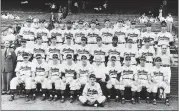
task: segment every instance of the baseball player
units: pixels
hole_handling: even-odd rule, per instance
[[[63,30],[59,28],[59,24],[61,24],[61,22],[57,21],[55,21],[54,24],[54,30],[53,28],[50,32],[50,36],[48,37],[56,36],[57,40],[57,44],[61,44],[60,45],[64,43],[65,39],[64,38],[64,30]]]
[[[121,61],[121,55],[123,54],[122,51],[123,50],[125,49],[122,49],[120,45],[118,43],[118,37],[116,36],[115,35],[112,39],[112,44],[110,45],[108,45],[107,49],[108,47],[108,57],[109,55],[108,59],[111,59],[112,56],[114,56],[118,59],[115,60],[120,61]]]
[[[32,91],[33,95],[32,100],[35,100],[36,98],[36,93],[35,95],[36,90],[36,86],[38,83],[41,84],[43,96],[42,99],[43,101],[45,96],[46,96],[46,92],[47,86],[46,87],[47,83],[47,80],[49,68],[47,64],[43,59],[41,54],[37,54],[36,57],[37,62],[33,62],[35,68],[34,73],[35,73],[35,77],[34,82],[32,86]]]
[[[51,39],[51,44],[47,49],[47,55],[46,60],[49,64],[51,60],[52,62],[52,58],[53,54],[57,54],[58,56],[58,58],[59,56],[61,61],[61,49],[59,45],[58,43],[57,45],[57,37],[56,36],[52,36]]]
[[[37,54],[41,54],[44,60],[46,56],[47,46],[42,43],[42,38],[39,34],[36,39],[37,39],[36,42],[38,42],[34,45],[33,52],[33,56],[35,59],[36,55]]]
[[[100,33],[99,29],[96,28],[96,20],[92,19],[90,25],[92,27],[87,30],[88,44],[96,44],[96,39],[99,35]]]
[[[75,95],[78,89],[79,91],[80,87],[80,83],[79,80],[77,80],[76,64],[74,63],[72,59],[72,55],[68,54],[66,56],[67,61],[66,59],[66,62],[62,63],[64,65],[62,69],[62,80],[66,80],[64,81],[63,81],[62,85],[65,85],[61,87],[61,89],[62,91],[66,90],[66,86],[69,86],[70,90],[70,101],[71,103],[75,101]],[[64,93],[63,91],[62,97],[62,102],[64,102]]]
[[[134,48],[132,43],[133,43],[132,39],[127,39],[126,47],[122,53],[124,54],[121,55],[123,58],[121,61],[124,59],[125,59],[126,56],[130,56],[131,58],[131,63],[132,65],[136,65],[137,63],[139,53],[138,55],[138,49]],[[124,62],[125,62],[126,61],[124,61]]]
[[[23,38],[27,40],[27,48],[32,48],[34,46],[34,42],[36,30],[35,29],[31,27],[31,24],[32,20],[31,19],[27,19],[25,25],[25,26],[20,29],[19,35],[23,36]]]
[[[138,48],[138,44],[140,39],[141,39],[140,35],[140,31],[139,30],[135,28],[136,22],[137,21],[131,21],[131,26],[128,30],[127,34],[127,38],[128,38],[132,39],[134,44],[135,44],[134,47],[137,48]]]
[[[14,95],[17,91],[17,86],[21,84],[25,84],[26,96],[26,101],[28,102],[30,99],[30,92],[32,88],[32,83],[34,82],[32,82],[35,76],[34,71],[34,67],[32,63],[28,61],[29,59],[29,55],[28,53],[24,53],[22,54],[23,60],[23,62],[18,63],[15,70],[16,74],[16,78],[15,76],[10,82],[11,97],[10,97],[9,101],[13,101],[14,99]]]
[[[121,73],[121,64],[119,63],[117,63],[117,58],[115,56],[111,56],[110,61],[108,63],[107,70],[108,68],[109,81],[108,79],[107,84],[106,86],[108,90],[108,98],[106,99],[110,100],[111,94],[111,90],[114,86],[114,88],[116,92],[116,97],[115,101],[118,102],[119,100],[119,92],[120,94],[119,89],[119,81]]]
[[[86,56],[87,55],[83,55],[81,56],[81,60],[82,61],[78,62],[77,67],[77,75],[80,82],[81,88],[79,91],[79,92],[78,96],[80,94],[81,95],[82,90],[83,90],[86,83],[88,82],[89,78],[89,73],[90,75],[93,71],[92,65],[90,64]]]
[[[144,56],[146,57],[146,61],[144,62],[146,62],[146,66],[149,68],[152,68],[153,66],[153,61],[155,57],[156,54],[153,46],[150,46],[150,39],[149,38],[145,38],[144,41],[144,46],[142,46],[142,47],[139,51],[139,57]]]
[[[36,35],[40,35],[42,38],[43,44],[44,42],[47,46],[48,45],[48,41],[50,37],[50,33],[48,29],[46,29],[44,24],[45,20],[40,20],[39,22],[40,26],[38,30],[37,28]]]
[[[168,13],[168,16],[166,17],[167,27],[167,31],[171,33],[172,33],[172,30],[173,18],[171,15],[171,13]]]
[[[74,37],[75,35],[74,40],[75,38],[74,42],[75,40],[75,44],[81,44],[81,37],[85,36],[86,37],[87,36],[87,32],[84,30],[83,26],[83,22],[84,21],[80,20],[78,22],[78,29],[76,30],[75,31]]]
[[[52,63],[48,63],[49,65],[49,73],[47,85],[47,88],[50,94],[49,101],[53,100],[56,101],[58,100],[59,94],[60,93],[61,93],[61,86],[64,86],[62,85],[61,74],[62,68],[58,60],[60,58],[59,55],[55,54],[53,54],[52,57]],[[52,84],[56,85],[55,86],[55,94],[52,90]],[[46,98],[46,96],[45,96],[43,100],[47,99]],[[63,93],[61,94],[63,95],[65,94]]]
[[[87,44],[87,38],[83,36],[81,38],[81,45],[77,45],[76,48],[77,60],[80,61],[81,60],[81,56],[84,55],[86,56],[88,60],[90,59],[91,55],[91,49],[89,44]]]
[[[138,98],[138,102],[141,103],[140,93],[143,87],[145,87],[147,89],[146,96],[146,102],[149,103],[149,95],[151,92],[151,85],[150,87],[151,83],[151,72],[150,67],[149,69],[146,65],[146,58],[145,56],[141,56],[140,59],[140,65],[137,66],[137,81],[136,79],[137,85],[137,90]]]
[[[28,53],[33,54],[32,49],[26,47],[26,41],[27,40],[23,39],[21,41],[21,46],[16,49],[15,51],[17,58],[17,62],[22,62],[23,60],[22,54],[25,52]],[[31,56],[30,55],[30,57],[31,57]]]
[[[35,30],[39,29],[40,25],[39,27],[39,19],[35,18],[33,20],[32,26],[31,24],[32,28],[34,28]]]
[[[84,105],[92,105],[96,107],[99,105],[100,106],[104,106],[103,103],[104,103],[106,99],[105,95],[104,97],[99,83],[96,82],[96,76],[93,74],[92,73],[89,77],[89,79],[90,81],[85,85],[82,96],[79,97],[80,102]]]
[[[65,60],[66,60],[66,55],[68,54],[72,55],[72,59],[76,60],[74,56],[76,53],[76,45],[73,44],[72,37],[71,36],[67,36],[66,39],[66,44],[63,44],[63,46],[61,48],[62,59]]]
[[[145,38],[149,38],[150,40],[150,45],[154,45],[155,43],[154,42],[156,38],[156,34],[150,30],[153,28],[151,26],[153,25],[149,22],[147,22],[146,25],[146,32],[142,32],[141,35],[141,37],[142,43],[140,44],[144,45],[144,42]]]
[[[137,86],[135,80],[136,82],[136,75],[137,73],[136,66],[131,65],[131,58],[130,56],[126,56],[125,59],[125,65],[122,66],[121,73],[120,82],[119,89],[121,93],[122,100],[121,103],[124,104],[125,104],[125,100],[124,93],[125,87],[131,87],[132,95],[131,101],[133,105],[134,103],[135,105],[135,95],[137,90]]]
[[[64,30],[64,34],[65,42],[63,43],[66,43],[66,39],[67,37],[71,37],[71,38],[73,41],[72,41],[74,45],[74,38],[75,31],[72,27],[72,23],[69,19],[66,23],[66,29]]]
[[[104,44],[111,44],[112,42],[112,38],[114,33],[113,32],[112,28],[110,28],[110,20],[109,19],[105,19],[104,21],[105,27],[100,30],[100,35],[102,38]]]
[[[161,89],[162,91],[161,87],[162,88],[164,89],[164,93],[166,94],[165,104],[168,105],[169,105],[169,98],[170,90],[170,86],[168,78],[168,73],[163,69],[165,68],[161,67],[161,63],[162,61],[160,57],[156,57],[155,61],[155,65],[153,69],[152,70],[151,77],[152,81],[153,85],[152,83],[153,100],[153,104],[155,105],[157,104],[156,101],[156,97],[157,91],[160,87],[160,96],[158,97],[162,97],[163,96],[161,92],[162,92]]]
[[[102,43],[102,38],[101,37],[97,37],[96,41],[97,39],[97,45],[91,45],[91,50],[92,48],[91,55],[94,56],[93,61],[97,60],[95,59],[99,57],[100,57],[102,62],[104,62],[106,64],[107,63],[106,58],[107,60],[107,53],[108,51],[107,46]]]
[[[167,32],[166,24],[167,23],[163,21],[162,23],[161,21],[161,32],[158,33],[156,38],[155,42],[158,46],[157,49],[161,47],[161,45],[165,44],[166,45],[168,46],[168,49],[166,50],[170,51],[169,46],[172,46],[174,41],[173,37],[171,33]]]
[[[117,36],[118,38],[118,43],[121,49],[125,48],[126,39],[127,35],[127,31],[125,27],[123,26],[124,22],[122,19],[118,19],[117,26],[113,29],[114,31],[114,36]]]

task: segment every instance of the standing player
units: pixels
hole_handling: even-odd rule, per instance
[[[62,67],[59,62],[58,59],[59,61],[59,56],[57,54],[53,54],[52,57],[52,63],[48,63],[49,65],[49,73],[47,85],[47,88],[50,94],[49,101],[53,100],[54,99],[54,101],[57,101],[59,96],[60,91],[61,92],[60,88],[61,90],[61,86],[63,86],[62,84],[61,75]],[[53,83],[55,86],[55,93],[53,93],[52,87]],[[46,96],[45,96],[43,100],[47,99],[46,98]],[[54,97],[53,96],[54,94]]]
[[[24,53],[22,54],[23,60],[23,62],[18,63],[15,70],[16,74],[16,78],[15,76],[10,82],[11,98],[10,97],[9,101],[13,101],[14,99],[14,95],[17,91],[17,87],[20,83],[21,84],[25,83],[26,95],[26,101],[28,102],[30,99],[30,92],[32,88],[32,83],[33,83],[32,81],[34,78],[35,77],[34,72],[34,68],[32,63],[28,61],[29,59],[29,55],[28,53]]]
[[[118,38],[118,43],[121,49],[125,48],[126,39],[127,35],[127,31],[125,27],[123,25],[124,21],[122,19],[118,19],[118,21],[117,26],[113,29],[114,31],[114,36],[117,36]]]
[[[134,48],[132,43],[132,39],[128,39],[127,41],[126,48],[125,48],[122,56],[124,60],[126,56],[130,56],[131,58],[131,63],[132,65],[136,65],[137,64],[138,56],[138,49]]]
[[[72,27],[72,23],[69,19],[66,23],[66,29],[64,31],[64,36],[65,42],[63,43],[67,43],[66,42],[67,37],[69,37],[73,40],[72,41],[74,45],[74,35],[75,31]]]
[[[51,44],[47,49],[47,55],[46,60],[49,64],[51,62],[53,54],[57,54],[58,56],[58,58],[59,56],[61,61],[61,49],[57,43],[57,39],[56,36],[52,36],[51,39]]]
[[[94,105],[96,108],[99,104],[99,106],[104,106],[103,103],[104,103],[106,99],[105,95],[104,97],[100,86],[99,83],[96,82],[96,76],[93,74],[92,73],[89,77],[89,79],[90,81],[85,85],[82,96],[79,97],[80,102],[84,105]]]
[[[45,96],[47,87],[46,88],[47,82],[48,73],[49,69],[47,63],[44,61],[41,55],[42,54],[37,54],[36,57],[37,62],[34,62],[33,64],[35,69],[34,71],[35,75],[35,79],[32,86],[32,91],[33,95],[32,100],[35,100],[36,98],[36,93],[35,95],[36,90],[36,86],[37,84],[41,84],[42,90],[43,95],[41,96],[43,96],[42,99],[43,100]]]
[[[100,33],[99,29],[96,28],[96,20],[92,19],[91,22],[90,26],[92,27],[87,30],[88,44],[96,44],[96,39],[99,35]]]
[[[168,78],[168,72],[165,71],[163,67],[161,67],[161,63],[162,61],[160,57],[156,57],[155,62],[155,66],[152,70],[151,77],[152,77],[152,81],[153,85],[152,83],[153,100],[153,104],[155,105],[157,104],[156,101],[156,97],[157,91],[159,88],[163,88],[164,89],[164,93],[166,94],[165,104],[168,105],[169,105],[169,98],[170,90],[170,86]]]
[[[79,91],[80,87],[80,83],[77,79],[76,65],[73,61],[72,59],[72,55],[68,54],[66,56],[67,61],[62,64],[64,65],[62,69],[62,80],[65,80],[65,83],[62,83],[63,86],[61,86],[62,101],[60,102],[64,102],[64,91],[66,90],[66,86],[69,86],[70,90],[70,101],[71,103],[75,101],[75,95],[78,89]]]
[[[134,48],[138,48],[138,44],[140,39],[140,31],[139,30],[135,28],[136,22],[137,21],[131,21],[131,26],[129,30],[128,28],[127,37],[131,39],[132,39],[134,44]]]
[[[100,31],[100,35],[102,38],[104,44],[111,44],[112,43],[113,31],[111,27],[110,29],[110,20],[109,19],[105,19],[104,22],[105,24],[105,28],[102,28]]]
[[[139,51],[139,57],[144,56],[146,57],[146,65],[148,68],[152,68],[153,66],[153,61],[155,57],[156,54],[155,53],[154,47],[152,46],[150,46],[150,42],[149,38],[145,38],[144,41],[144,46],[142,46],[142,47]]]
[[[119,89],[121,93],[122,100],[121,103],[124,104],[125,104],[125,100],[124,93],[125,87],[131,87],[132,95],[131,101],[133,105],[134,103],[135,105],[135,94],[137,90],[137,86],[135,80],[136,82],[136,72],[137,74],[136,66],[131,65],[131,58],[130,56],[126,56],[125,59],[125,65],[122,66],[120,81],[120,84]]]
[[[146,102],[149,103],[149,95],[151,92],[151,85],[150,87],[151,83],[151,76],[150,67],[149,69],[146,65],[146,57],[142,56],[140,58],[140,65],[137,66],[137,81],[136,79],[137,85],[137,90],[138,98],[138,102],[141,103],[140,93],[143,87],[145,87],[147,89],[146,96]]]
[[[108,90],[108,100],[110,100],[111,94],[112,91],[110,90],[114,87],[116,93],[116,97],[115,101],[118,102],[119,100],[119,92],[120,94],[119,89],[119,81],[121,73],[121,64],[116,63],[117,61],[116,57],[114,56],[113,55],[110,59],[110,60],[107,67],[108,71],[109,79],[107,82],[107,85],[106,86]]]

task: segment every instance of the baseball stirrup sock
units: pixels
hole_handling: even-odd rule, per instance
[[[132,91],[132,96],[134,99],[135,95],[135,92]]]

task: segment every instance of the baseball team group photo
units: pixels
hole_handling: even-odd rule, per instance
[[[1,102],[1,110],[94,110],[147,110],[151,111],[156,110],[178,110],[178,0],[101,0],[97,1],[93,0],[1,0],[1,11]]]

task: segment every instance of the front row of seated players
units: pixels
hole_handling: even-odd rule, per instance
[[[169,96],[170,90],[169,77],[169,73],[165,71],[163,67],[161,67],[161,61],[162,61],[160,57],[155,58],[155,65],[152,70],[145,66],[146,59],[144,56],[140,57],[140,65],[136,66],[131,64],[131,56],[126,56],[124,60],[124,65],[121,67],[117,64],[116,57],[113,55],[109,61],[107,68],[103,65],[101,61],[97,59],[93,66],[89,64],[85,55],[82,56],[78,67],[77,68],[73,62],[72,57],[69,53],[66,57],[67,61],[62,65],[59,60],[59,56],[56,54],[52,54],[52,62],[48,65],[45,63],[41,54],[36,54],[36,59],[33,63],[29,61],[29,54],[25,52],[22,56],[23,58],[23,62],[19,62],[15,70],[17,77],[13,78],[10,83],[11,95],[10,101],[14,100],[14,94],[17,90],[17,86],[20,84],[25,84],[26,94],[26,101],[30,101],[30,95],[32,95],[32,100],[35,100],[36,96],[35,90],[36,88],[36,84],[40,83],[42,86],[42,100],[45,100],[47,97],[47,90],[49,93],[49,100],[57,100],[61,93],[61,102],[65,102],[65,90],[68,85],[70,89],[70,102],[73,102],[75,99],[75,95],[80,95],[78,90],[83,90],[82,96],[79,98],[82,103],[86,103],[88,100],[85,95],[88,96],[88,92],[86,89],[97,84],[91,84],[91,79],[89,80],[89,74],[95,74],[96,79],[100,86],[103,91],[97,90],[97,93],[93,91],[94,93],[89,93],[93,95],[89,102],[94,103],[92,99],[93,99],[95,93],[101,96],[96,99],[98,103],[103,103],[106,98],[102,96],[102,92],[104,95],[104,84],[108,90],[108,94],[107,98],[110,98],[111,93],[111,89],[113,85],[116,90],[117,95],[116,96],[116,101],[119,101],[119,94],[121,97],[121,103],[125,104],[125,100],[124,93],[125,87],[131,87],[132,93],[132,98],[131,100],[134,105],[135,103],[135,95],[137,91],[139,103],[140,101],[140,92],[143,86],[147,88],[147,93],[146,97],[147,103],[149,100],[149,93],[153,92],[153,104],[156,105],[156,96],[158,88],[163,88],[166,95],[166,105],[169,105]],[[55,86],[55,92],[52,91],[52,86],[53,82]]]

